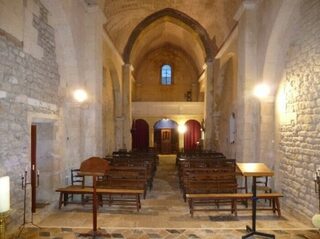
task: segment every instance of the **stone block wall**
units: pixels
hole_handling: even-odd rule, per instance
[[[49,118],[58,118],[60,101],[59,94],[59,77],[58,66],[56,62],[54,29],[48,23],[48,12],[39,0],[34,2],[39,5],[40,11],[40,16],[33,15],[33,27],[37,29],[38,37],[38,42],[33,44],[38,44],[43,50],[43,56],[41,60],[23,51],[23,44],[9,34],[4,31],[0,35],[0,136],[0,153],[1,157],[0,176],[6,175],[10,176],[11,184],[11,199],[10,226],[21,225],[23,217],[23,192],[21,189],[21,180],[20,176],[27,166],[30,171],[30,131],[32,120],[32,115],[45,115]],[[28,197],[27,202],[30,202],[30,192],[28,187]]]
[[[288,53],[284,77],[282,81],[285,91],[283,92],[286,104],[285,104],[282,118],[288,117],[290,119],[280,122],[280,143],[279,148],[282,158],[280,159],[281,189],[284,195],[283,199],[288,209],[306,216],[310,217],[318,211],[318,200],[314,191],[313,175],[317,167],[320,167],[320,43],[320,1],[316,0],[303,1],[300,8],[300,13],[301,19],[293,24],[296,28],[292,38]]]

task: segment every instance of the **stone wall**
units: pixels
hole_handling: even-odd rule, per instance
[[[292,37],[288,52],[284,78],[281,83],[281,88],[279,91],[280,97],[276,104],[282,104],[282,108],[280,112],[280,135],[279,149],[282,156],[280,160],[281,191],[284,195],[283,199],[287,207],[291,210],[309,217],[318,211],[318,202],[314,189],[313,174],[320,165],[320,77],[320,1],[316,0],[309,0],[303,2],[300,8],[300,20],[297,16],[298,21],[291,24],[295,27],[295,31]]]
[[[11,182],[11,206],[12,210],[10,213],[11,226],[22,224],[23,202],[23,192],[21,189],[21,180],[20,176],[27,166],[30,171],[30,132],[31,124],[34,118],[58,118],[60,99],[58,94],[59,90],[59,77],[58,66],[56,62],[54,29],[48,23],[47,17],[48,12],[39,0],[34,2],[39,5],[40,11],[40,16],[33,15],[33,27],[37,30],[38,36],[38,40],[37,44],[43,49],[43,55],[42,59],[38,59],[24,52],[22,45],[10,35],[3,31],[0,37],[0,140],[0,151],[1,159],[0,176],[9,175]],[[27,202],[30,202],[29,187]]]

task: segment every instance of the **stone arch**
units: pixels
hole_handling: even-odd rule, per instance
[[[113,59],[107,58],[107,64],[111,79],[113,91],[114,107],[116,117],[120,117],[122,113],[122,100],[121,93],[120,78],[116,68],[112,60]]]
[[[300,5],[300,1],[295,0],[290,2],[284,1],[282,4],[273,25],[267,44],[262,73],[262,80],[267,81],[275,85],[280,82],[271,82],[271,79],[281,79],[281,70],[283,69],[283,65],[285,56],[285,52],[287,51],[289,45],[290,39],[288,36],[288,34],[292,28],[290,25],[292,24],[292,17],[297,10],[299,5]],[[276,85],[273,90],[273,94],[276,90]]]
[[[124,49],[123,56],[124,62],[128,64],[130,61],[131,52],[133,48],[134,44],[138,37],[143,31],[146,27],[154,22],[159,19],[165,17],[170,17],[179,21],[189,26],[197,35],[201,41],[205,50],[206,56],[205,61],[213,61],[213,49],[211,41],[209,36],[206,30],[201,26],[199,22],[195,21],[195,20],[182,12],[171,8],[166,8],[155,13],[150,15],[138,24],[132,32],[130,36]]]

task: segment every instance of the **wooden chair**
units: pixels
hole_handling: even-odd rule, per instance
[[[85,180],[84,176],[81,176],[79,175],[80,169],[72,169],[70,170],[71,172],[71,185],[74,186],[81,186],[83,189],[85,184]],[[81,201],[84,202],[84,194],[82,194],[81,197]],[[70,197],[73,202],[73,194],[70,194]]]
[[[268,177],[266,176],[264,177],[258,177],[256,183],[256,188],[257,192],[259,191],[263,191],[265,193],[272,193],[272,188],[268,186]],[[269,205],[271,205],[271,200],[269,199],[265,199],[265,201],[269,200]]]

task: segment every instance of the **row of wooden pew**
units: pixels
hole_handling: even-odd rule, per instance
[[[99,199],[99,203],[101,206],[105,203],[110,206],[113,205],[118,205],[135,206],[138,212],[141,207],[140,196],[141,194],[145,199],[148,190],[152,190],[153,180],[157,167],[158,158],[156,154],[146,153],[126,153],[126,156],[122,153],[114,152],[113,156],[105,159],[109,162],[109,169],[106,175],[99,177],[96,184],[96,190]],[[83,204],[88,203],[92,203],[91,196],[93,192],[93,189],[91,185],[86,185],[84,176],[79,176],[79,170],[72,170],[72,185],[57,189],[56,191],[60,193],[59,204],[59,208],[70,203],[79,203]],[[76,194],[81,195],[81,201],[74,200],[72,196]]]
[[[223,154],[212,152],[202,154],[197,152],[197,153],[177,155],[176,161],[179,178],[179,183],[182,193],[184,201],[188,201],[189,210],[192,217],[195,211],[208,211],[213,210],[226,211],[230,211],[236,215],[238,210],[237,206],[238,202],[244,202],[246,208],[240,210],[247,210],[248,201],[252,199],[252,194],[248,193],[247,184],[247,180],[240,180],[243,178],[237,169],[236,160],[234,159],[227,159]],[[283,196],[279,193],[271,192],[266,193],[258,193],[257,197],[263,199],[267,199],[271,201],[271,207],[258,208],[258,210],[271,210],[281,216],[280,203],[279,198]],[[245,185],[242,186],[238,181],[245,181]],[[227,208],[225,205],[231,206]]]

